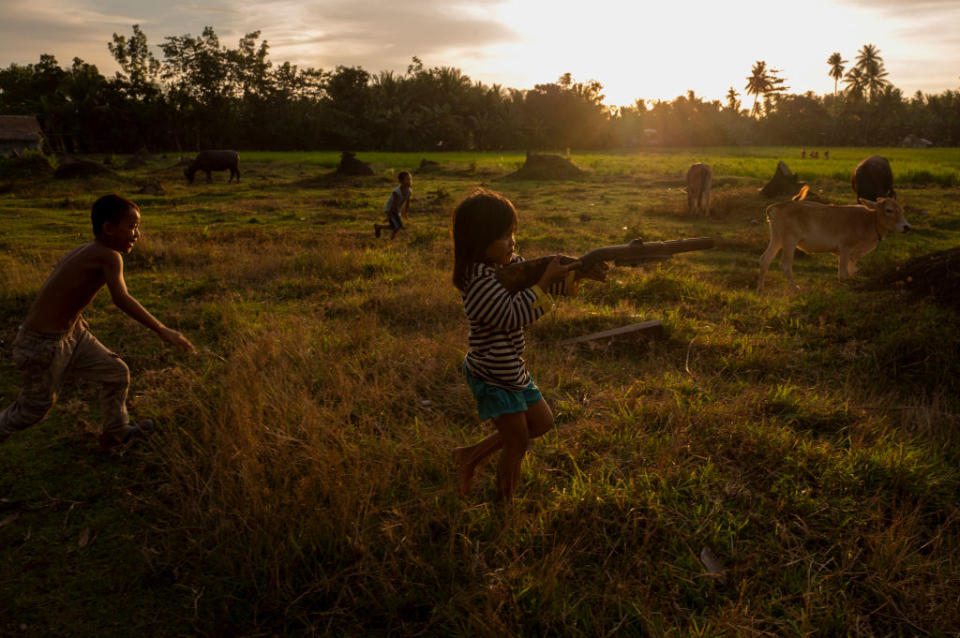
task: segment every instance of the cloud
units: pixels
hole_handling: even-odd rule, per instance
[[[955,58],[957,50],[960,46],[960,32],[954,30],[951,26],[944,30],[942,22],[932,20],[919,22],[899,28],[896,33],[906,40],[912,40],[922,44],[926,49],[951,51],[951,57]],[[960,19],[960,11],[958,11],[958,19]]]
[[[860,9],[878,9],[889,12],[901,14],[912,17],[919,13],[924,13],[930,11],[943,11],[948,13],[957,11],[957,0],[911,0],[907,3],[902,0],[841,0],[841,4],[845,4]]]
[[[36,62],[43,53],[55,55],[62,66],[68,66],[74,56],[96,63],[110,58],[107,46],[113,32],[137,21],[128,14],[98,11],[67,0],[14,0],[0,5],[0,24],[4,25],[0,42],[0,63],[4,66],[11,62],[24,63]]]
[[[441,0],[399,3],[382,0],[336,0],[319,3],[285,2],[278,6],[275,2],[247,5],[245,9],[258,18],[245,20],[252,27],[260,28],[272,51],[282,59],[323,68],[339,65],[360,66],[374,72],[406,65],[412,56],[417,55],[429,65],[442,65],[459,51],[479,51],[490,45],[519,40],[519,34],[492,17],[489,11],[497,2],[452,2]]]
[[[0,40],[0,64],[35,62],[44,51],[54,53],[62,65],[76,55],[104,67],[115,68],[107,47],[113,33],[129,34],[133,24],[139,24],[154,47],[166,37],[186,34],[199,35],[206,26],[213,27],[223,45],[233,47],[244,34],[258,30],[271,47],[271,59],[275,64],[289,61],[300,65],[329,68],[339,65],[362,66],[370,71],[404,68],[414,54],[421,57],[429,65],[451,65],[461,52],[478,52],[493,44],[515,41],[520,37],[516,31],[496,20],[492,11],[505,0],[416,0],[400,3],[390,0],[294,0],[239,2],[232,0],[182,0],[171,6],[146,0],[5,0],[0,6],[3,36]]]

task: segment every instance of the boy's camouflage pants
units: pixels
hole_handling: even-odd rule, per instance
[[[102,385],[101,394],[104,433],[123,433],[128,427],[129,419],[126,408],[126,400],[129,383],[129,368],[119,357],[104,346],[89,332],[86,322],[80,317],[72,331],[62,333],[41,333],[21,327],[13,343],[13,360],[23,373],[23,388],[18,398],[0,414],[0,442],[16,431],[26,429],[43,419],[54,403],[65,380],[72,377],[98,382]]]

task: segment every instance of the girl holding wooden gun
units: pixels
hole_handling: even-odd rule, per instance
[[[461,293],[465,311],[470,324],[469,349],[463,363],[467,381],[476,399],[481,420],[492,419],[497,431],[474,445],[456,448],[453,455],[458,468],[458,490],[462,496],[469,491],[477,464],[501,449],[496,483],[498,500],[508,502],[518,481],[522,461],[531,439],[546,433],[553,424],[553,414],[526,368],[523,358],[524,344],[523,328],[543,315],[553,303],[548,294],[575,294],[578,280],[586,276],[603,282],[607,268],[603,261],[589,272],[578,271],[581,262],[562,263],[559,257],[552,260],[535,285],[515,292],[508,291],[497,278],[497,268],[524,260],[514,253],[518,216],[513,204],[501,194],[479,188],[456,207],[453,216],[454,267],[453,283]]]

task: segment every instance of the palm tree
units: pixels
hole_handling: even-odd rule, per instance
[[[855,66],[865,73],[881,64],[882,66],[882,59],[879,55],[880,51],[875,45],[870,44],[866,44],[858,52]]]
[[[871,101],[873,101],[880,91],[891,83],[885,78],[888,74],[884,67],[884,63],[880,55],[880,51],[875,45],[869,44],[865,44],[858,53],[857,60],[855,67],[861,72],[863,79],[863,88],[869,91]]]
[[[828,58],[827,62],[830,67],[830,71],[828,75],[835,80],[835,96],[837,93],[837,87],[838,81],[844,76],[844,65],[849,62],[843,59],[841,54],[839,52],[835,52]]]
[[[777,69],[767,69],[765,61],[757,61],[752,68],[751,75],[746,78],[748,82],[744,89],[748,95],[754,95],[755,101],[751,111],[751,116],[758,114],[760,109],[758,98],[762,95],[768,105],[772,96],[788,89],[784,84],[785,80],[775,75],[781,71]]]
[[[751,75],[746,78],[748,82],[744,89],[748,95],[753,95],[755,99],[754,105],[751,110],[751,116],[755,115],[759,110],[759,96],[763,94],[766,89],[766,61],[757,61],[752,68]]]
[[[846,86],[845,90],[849,98],[853,101],[857,101],[862,100],[866,86],[866,78],[863,72],[859,68],[855,67],[848,71],[844,77],[844,81]]]
[[[892,85],[886,78],[889,73],[881,66],[873,73],[866,77],[866,85],[872,102],[888,88]]]
[[[727,108],[732,111],[739,111],[740,106],[741,102],[737,99],[739,95],[731,85],[726,95],[727,101]]]

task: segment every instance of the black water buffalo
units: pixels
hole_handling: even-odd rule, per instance
[[[875,155],[862,160],[854,170],[851,180],[852,187],[858,199],[862,198],[871,201],[875,201],[880,197],[893,198],[897,197],[893,188],[893,177],[890,165],[886,158]]]
[[[211,180],[211,171],[230,170],[229,184],[235,177],[238,184],[240,175],[238,166],[239,160],[237,152],[230,150],[212,150],[210,151],[201,151],[183,172],[189,183],[193,183],[195,173],[199,170],[206,172],[208,184]]]

